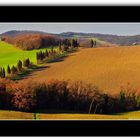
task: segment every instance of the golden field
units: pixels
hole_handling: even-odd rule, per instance
[[[98,87],[100,89],[104,91],[109,93],[114,94],[119,92],[121,86],[126,86],[129,82],[134,88],[135,86],[138,90],[140,86],[140,46],[136,46],[130,47],[124,46],[126,47],[110,47],[88,48],[82,48],[77,52],[71,54],[67,57],[66,57],[64,61],[47,64],[48,68],[45,69],[41,71],[37,71],[32,73],[27,79],[31,79],[37,81],[47,81],[52,79],[67,80],[81,80],[85,82],[91,83]]]
[[[140,119],[140,111],[135,111],[124,113],[112,115],[108,115],[94,114],[71,114],[67,113],[66,115],[66,113],[58,114],[42,113],[28,113],[16,111],[8,111],[0,110],[0,120],[129,120],[127,119],[131,120],[135,120]]]

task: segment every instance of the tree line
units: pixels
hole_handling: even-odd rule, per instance
[[[71,39],[73,40],[69,39],[65,39],[63,40],[59,40],[59,45],[58,50],[55,50],[53,46],[52,46],[50,50],[46,49],[46,51],[44,52],[42,51],[36,52],[36,55],[37,63],[39,63],[43,60],[45,59],[46,60],[51,57],[53,57],[61,53],[66,52],[70,49],[73,48],[78,48],[79,47],[79,43],[78,43],[77,39]]]
[[[15,37],[5,36],[1,37],[1,40],[6,42],[10,44],[12,44],[24,50],[30,50],[35,49],[46,48],[52,46],[59,46],[63,45],[68,47],[69,46],[73,46],[75,47],[79,45],[79,44],[76,39],[62,39],[52,35],[45,35],[37,34],[33,34],[27,35],[29,34],[25,34],[23,35],[19,35]]]
[[[20,60],[17,62],[17,66],[14,66],[14,64],[11,68],[8,64],[7,69],[7,77],[9,75],[13,75],[19,73],[17,72],[22,72],[24,67],[29,68],[31,65],[30,59],[28,58],[26,59],[24,59],[23,62]],[[1,78],[5,78],[6,76],[6,72],[4,67],[1,67],[0,70],[0,76]]]
[[[56,50],[55,51],[53,47],[51,47],[51,50],[46,49],[46,51],[44,52],[42,51],[36,52],[36,56],[37,62],[38,63],[43,60],[48,58],[57,54],[58,52]]]
[[[0,109],[16,110],[23,111],[27,111],[31,112],[33,111],[45,109],[52,110],[61,111],[59,110],[78,112],[84,113],[103,114],[109,114],[123,112],[128,111],[139,110],[140,108],[140,96],[135,93],[137,92],[129,88],[125,90],[121,90],[119,94],[115,96],[110,95],[105,93],[101,91],[93,85],[84,83],[80,81],[76,82],[64,81],[55,80],[47,82],[42,83],[38,82],[34,82],[30,81],[26,82],[22,81],[23,82],[17,82],[0,80]]]

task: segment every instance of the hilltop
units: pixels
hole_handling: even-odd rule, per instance
[[[45,32],[40,31],[26,30],[12,30],[5,32],[0,35],[1,36],[8,36],[15,37],[19,35],[30,34],[30,35],[33,34],[48,34]]]

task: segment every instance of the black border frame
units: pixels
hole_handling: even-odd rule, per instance
[[[140,8],[139,6],[132,6],[134,7],[128,6],[0,6],[0,23],[7,22],[19,22],[17,23],[26,22],[140,22],[140,18],[139,14]],[[140,136],[140,121],[120,121],[116,120],[112,121],[83,121],[37,121],[9,121],[11,120],[6,121],[2,120],[4,121],[0,121],[0,135],[3,136]]]
[[[138,6],[0,6],[0,14],[1,12],[0,18],[0,22],[140,22],[139,13],[139,11],[140,7]]]
[[[97,120],[91,121],[65,121],[63,120],[59,121],[53,120],[55,121],[49,120],[45,121],[41,120],[43,121],[34,120],[36,121],[0,121],[0,135],[3,136],[98,136],[102,137],[107,136],[139,136],[140,121],[101,121]]]

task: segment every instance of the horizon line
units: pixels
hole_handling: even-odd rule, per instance
[[[82,32],[78,31],[80,32],[69,31],[59,32],[60,33],[56,32],[55,33],[53,32],[48,32],[40,30],[29,30],[27,29],[23,30],[25,29],[19,30],[18,30],[12,29],[14,30],[10,30],[0,33],[0,35],[11,31],[28,31],[39,32],[51,34],[59,34],[57,35],[64,33],[77,33],[90,34],[94,34],[107,35],[119,36],[123,36],[121,37],[126,36],[139,36],[140,34],[131,34],[125,35],[115,34],[111,33],[113,34],[109,33],[105,33],[93,32]]]

